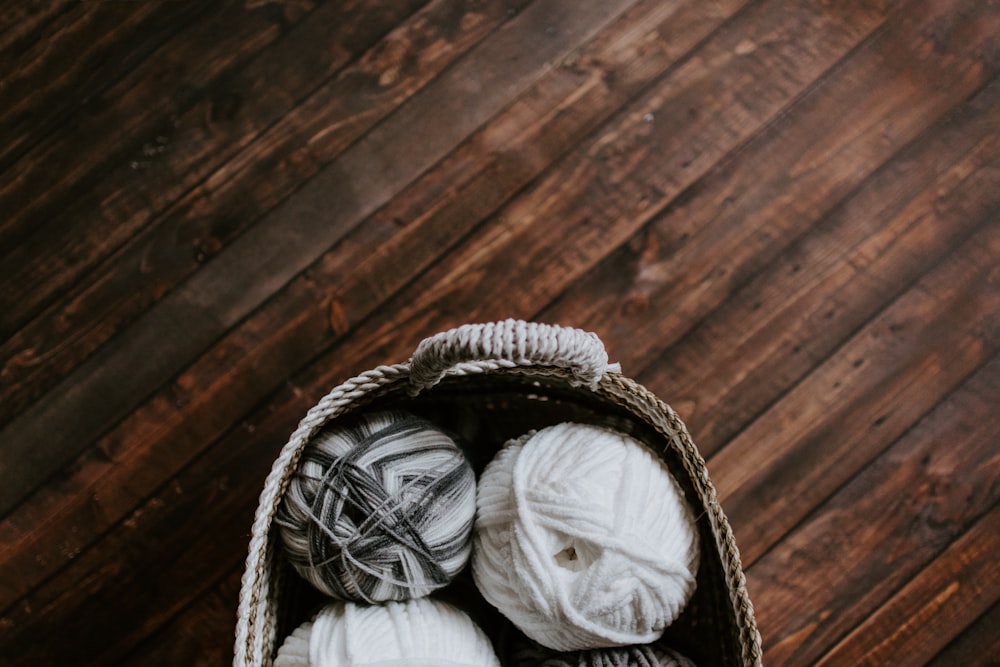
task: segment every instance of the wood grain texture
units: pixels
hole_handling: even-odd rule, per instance
[[[191,190],[125,246],[114,263],[94,271],[96,280],[26,326],[0,347],[4,364],[0,373],[7,381],[0,421],[13,416],[78,365],[101,344],[245,230],[254,219],[252,211],[271,205],[317,167],[309,149],[301,149],[319,129],[339,123],[353,114],[344,102],[332,104],[331,99],[372,102],[365,121],[370,124],[393,108],[393,95],[408,94],[436,70],[430,64],[409,71],[390,86],[372,85],[372,74],[391,52],[398,58],[417,49],[438,31],[430,15],[415,18],[371,49],[364,57],[318,90],[268,132],[255,136],[306,91],[313,88],[322,71],[309,68],[298,77],[282,83],[288,95],[241,110],[234,131],[188,132],[165,157],[169,173],[204,174],[215,158],[234,152],[229,146],[250,145],[218,169],[213,180]],[[232,84],[237,96],[252,99],[252,89],[264,86],[277,62],[297,59],[293,48],[301,36],[296,31],[274,48],[269,58],[259,59]],[[350,11],[316,12],[315,21],[321,27],[349,25],[356,7]],[[152,214],[151,205],[125,201],[121,211],[146,220]],[[367,24],[376,38],[387,24],[400,16],[372,16]],[[465,35],[470,42],[490,29],[490,16],[482,16],[477,30]],[[353,125],[340,133],[342,143],[358,136],[361,121],[352,121]],[[327,67],[342,64],[353,53],[334,51]],[[353,34],[355,43],[369,47],[369,34]],[[436,59],[447,61],[448,50],[438,50]],[[280,169],[285,163],[303,165],[298,169]],[[207,112],[199,107],[188,114],[195,117]],[[494,18],[503,3],[493,3]],[[452,28],[462,15],[449,17]],[[323,63],[323,57],[311,60],[315,67]],[[405,46],[414,38],[424,38],[409,47]],[[193,117],[185,125],[198,127]],[[452,10],[439,6],[437,14]],[[385,98],[376,106],[376,95]]]
[[[905,47],[948,12],[945,7],[910,3],[893,15],[897,19],[859,46],[780,119],[685,191],[602,267],[561,296],[542,315],[555,321],[573,312],[607,340],[622,340],[617,358],[630,373],[684,405],[691,401],[675,388],[662,385],[675,371],[672,365],[699,358],[678,353],[678,361],[661,359],[649,373],[642,370],[651,357],[671,348],[695,324],[773,262],[782,250],[811,227],[820,225],[827,214],[887,160],[956,103],[973,93],[991,74],[977,56],[958,66],[970,76],[951,85],[901,86],[876,97],[869,93],[884,78],[888,59],[909,71],[907,82],[921,67],[916,51],[929,49],[929,44]],[[983,98],[976,112],[982,133],[994,131],[996,118],[991,111],[996,98]],[[811,274],[790,262],[786,285],[798,284]],[[701,431],[701,447],[711,450],[722,442],[724,435]],[[881,179],[885,190],[896,190],[898,179],[890,172]],[[910,174],[906,165],[925,161],[911,159],[895,165],[895,171]],[[816,145],[815,134],[823,135],[825,145]],[[859,202],[863,210],[849,213],[856,216],[871,207]],[[722,253],[727,259],[721,267],[716,259]],[[738,392],[751,401],[755,392]],[[752,289],[757,293],[765,286],[763,280]],[[697,415],[685,410],[683,416],[697,419]],[[870,187],[875,198],[886,196]],[[761,317],[770,312],[760,304]]]
[[[69,287],[71,292],[5,345],[5,356],[20,356],[53,369],[64,367],[47,352],[66,331],[113,330],[116,295],[108,293],[117,284],[103,274],[109,266],[91,271],[89,289],[71,288],[79,276],[112,253],[119,252],[114,268],[132,267],[126,278],[137,284],[145,275],[161,276],[152,293],[160,295],[169,289],[169,260],[198,266],[241,230],[239,210],[206,215],[207,207],[192,205],[232,176],[222,168],[248,144],[268,139],[260,134],[315,92],[332,75],[371,47],[420,4],[415,1],[383,8],[368,4],[364,30],[348,30],[365,10],[356,3],[333,3],[279,24],[271,12],[228,6],[233,15],[222,14],[179,36],[169,50],[176,62],[157,59],[138,69],[107,94],[99,113],[85,114],[74,131],[58,137],[32,159],[42,171],[59,155],[71,150],[83,150],[72,171],[57,172],[62,180],[48,185],[28,204],[31,193],[14,189],[9,198],[23,202],[21,219],[36,232],[0,263],[14,285],[32,282],[38,286],[27,296],[16,290],[0,292],[5,307],[0,333],[8,334]],[[171,234],[133,234],[154,220]],[[40,180],[31,176],[29,166],[22,182],[38,189]],[[80,133],[103,150],[87,150]],[[281,160],[260,161],[272,173]],[[275,82],[276,72],[293,64],[297,65]],[[324,40],[332,38],[341,48],[327,49]],[[183,218],[197,213],[200,227]],[[187,207],[176,201],[188,193]],[[303,53],[302,42],[315,45]],[[218,36],[221,24],[229,27]]]
[[[0,151],[0,219],[0,629],[4,664],[215,665],[231,661],[236,599],[256,499],[274,456],[305,411],[334,384],[376,365],[405,360],[422,337],[461,323],[518,316],[598,331],[615,361],[679,410],[705,457],[744,556],[769,664],[989,665],[996,658],[997,434],[1000,222],[1000,3],[969,0],[755,0],[443,0],[363,3],[298,0],[279,3],[9,3],[14,22],[0,27],[0,126],[9,140]]]
[[[953,629],[972,621],[1000,596],[1000,573],[990,559],[1000,545],[1000,507],[996,507],[962,535],[943,553],[909,582],[889,601],[837,645],[818,665],[854,664],[867,666],[882,665],[889,661],[897,661],[901,664],[919,664],[929,659],[955,635]],[[928,632],[933,627],[938,631]]]
[[[77,459],[68,478],[43,488],[2,525],[21,546],[0,563],[19,576],[9,578],[0,606],[30,588],[62,561],[60,554],[81,549],[187,462],[203,437],[217,437],[283,381],[289,367],[299,368],[346,331],[344,322],[358,322],[370,315],[378,300],[392,294],[404,273],[392,273],[402,267],[413,274],[426,268],[457,233],[473,227],[490,208],[514,194],[531,176],[530,166],[511,157],[531,150],[540,168],[577,142],[593,121],[589,115],[559,113],[579,97],[583,59],[599,59],[607,67],[621,57],[620,86],[626,86],[626,73],[641,65],[643,74],[632,86],[647,82],[659,71],[648,57],[636,57],[644,42],[634,42],[635,23],[662,16],[663,23],[653,23],[645,34],[656,37],[669,27],[677,52],[723,20],[725,14],[706,19],[689,4],[681,11],[666,11],[658,0],[640,4],[617,29],[582,49],[573,69],[560,68],[547,75],[516,104],[396,198],[323,257],[315,268],[289,285],[259,311],[211,348],[173,383],[133,412],[123,423]],[[348,274],[344,269],[360,248],[377,246],[381,250]],[[492,149],[510,127],[526,127],[525,136],[505,142],[505,153],[498,155]],[[603,86],[601,72],[595,70],[587,80],[610,101],[622,98]],[[607,108],[594,99],[585,108],[587,114]],[[192,422],[204,425],[195,439],[186,431]],[[185,387],[203,387],[200,398],[188,397]],[[393,220],[413,221],[401,229]],[[145,456],[158,452],[155,463]],[[661,66],[672,62],[668,53]]]
[[[7,170],[31,147],[64,122],[76,105],[86,105],[93,95],[112,85],[139,62],[145,59],[174,34],[194,21],[205,8],[191,3],[96,3],[79,11],[69,12],[56,40],[38,40],[9,63],[0,110],[0,128],[6,140],[0,151],[0,170]],[[18,170],[16,182],[25,182],[24,173]],[[108,25],[115,25],[115,31],[107,30]]]
[[[631,3],[599,3],[584,12],[584,6],[540,5],[514,17],[509,29],[498,32],[415,98],[334,159],[294,197],[283,202],[185,282],[182,289],[171,292],[118,338],[118,343],[95,354],[46,396],[47,400],[35,404],[8,425],[0,435],[16,447],[2,453],[2,464],[17,469],[17,482],[0,491],[0,508],[9,507],[39,478],[54,471],[80,451],[81,433],[91,438],[120,418],[181,366],[191,361],[205,346],[263,302],[286,281],[291,279],[406,183],[460,143],[464,136],[502,108],[508,95],[523,90],[548,69],[552,58],[559,58]],[[65,440],[34,429],[55,414],[76,414],[83,419],[64,432]],[[540,38],[539,47],[500,70],[490,68],[491,63],[502,62],[504,52],[526,53],[524,42]],[[107,397],[99,410],[78,411],[70,406],[97,392]],[[388,164],[383,156],[386,144],[405,152],[405,159]],[[132,354],[146,355],[147,363],[135,370]],[[234,274],[246,276],[238,283],[229,278]],[[453,121],[442,108],[453,107]],[[543,26],[561,26],[547,34]],[[121,377],[132,378],[128,386],[121,384]],[[468,84],[479,80],[488,88]]]
[[[1000,603],[998,603],[969,626],[927,664],[937,667],[984,667],[988,665],[995,665],[1000,658],[1000,636],[995,629],[1000,626]]]
[[[774,664],[813,664],[851,628],[863,623],[906,582],[930,563],[952,541],[989,513],[1000,496],[1000,460],[990,452],[1000,423],[991,399],[1000,387],[1000,364],[993,360],[958,388],[749,569],[749,586],[761,592],[754,597],[762,634],[766,637],[765,656]],[[922,664],[933,652],[917,660],[896,660],[888,655],[870,664]],[[861,664],[860,657],[839,663],[836,649],[824,658],[829,664]],[[936,642],[948,643],[947,633],[934,633]],[[939,449],[942,441],[950,443],[946,451]],[[881,626],[889,634],[896,626]],[[909,490],[923,489],[919,497]]]
[[[55,2],[43,2],[39,0],[26,2],[4,2],[3,8],[6,19],[0,27],[0,62],[9,67],[8,63],[34,43],[44,40],[51,40],[65,22],[64,15],[71,9],[79,9],[81,3],[76,3],[66,0]]]
[[[813,506],[844,483],[918,419],[927,409],[994,354],[998,342],[995,321],[998,303],[991,254],[1000,248],[996,225],[991,224],[859,330],[837,351],[709,460],[709,467],[738,535],[748,536],[741,542],[745,560],[751,562],[809,513]],[[959,331],[952,324],[955,317],[966,318],[969,326]],[[773,479],[784,479],[781,493],[775,493]]]

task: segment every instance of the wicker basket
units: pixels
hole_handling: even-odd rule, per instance
[[[345,419],[362,409],[402,408],[424,416],[460,434],[476,448],[468,454],[478,474],[503,442],[528,430],[569,420],[602,423],[630,433],[651,447],[662,458],[681,485],[698,518],[702,548],[695,594],[681,615],[665,632],[663,641],[690,657],[700,667],[761,664],[760,639],[733,535],[701,458],[685,427],[674,411],[643,387],[621,374],[616,365],[609,366],[604,346],[596,334],[568,328],[509,320],[490,324],[464,326],[423,340],[408,363],[379,367],[355,377],[334,389],[309,411],[278,456],[267,479],[256,514],[240,596],[234,662],[237,667],[265,667],[270,665],[281,640],[322,605],[322,600],[284,561],[273,522],[280,500],[305,445],[319,429],[333,420]],[[443,592],[467,610],[490,633],[503,661],[506,624],[477,594],[466,571]]]

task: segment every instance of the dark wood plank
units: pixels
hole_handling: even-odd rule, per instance
[[[598,332],[616,351],[616,358],[628,373],[682,404],[690,401],[671,382],[673,359],[644,374],[641,370],[652,358],[677,344],[701,319],[771,264],[782,250],[834,207],[898,150],[954,105],[969,96],[993,76],[992,62],[984,51],[988,37],[970,43],[959,37],[978,26],[974,15],[940,47],[954,59],[940,59],[926,33],[951,15],[954,5],[922,3],[900,11],[883,31],[861,46],[850,63],[845,62],[787,116],[674,201],[651,226],[539,315],[548,321],[561,321],[571,314],[575,323]],[[977,138],[998,128],[990,109],[997,101],[995,92],[980,101]],[[904,175],[909,165],[901,161],[880,178],[887,192],[880,195],[879,207],[907,199],[894,199],[894,174]],[[717,446],[723,437],[698,429],[700,447]],[[933,174],[909,174],[911,192],[919,190],[919,179]],[[951,130],[953,140],[969,145],[960,128]],[[887,71],[899,75],[894,84],[887,79]],[[685,408],[683,416],[698,418]],[[929,163],[948,167],[946,161]]]
[[[778,225],[767,225],[769,207],[760,206],[751,219],[762,221],[762,249],[752,256],[755,267],[764,267],[707,318],[696,320],[706,306],[704,296],[671,289],[675,328],[665,328],[667,352],[647,370],[639,373],[640,380],[668,399],[683,416],[705,455],[717,451],[901,291],[965,238],[975,226],[994,215],[1000,199],[993,184],[1000,147],[994,139],[1000,127],[993,110],[1000,101],[1000,84],[993,83],[957,112],[933,126],[873,175],[768,263],[777,241]],[[730,276],[750,273],[742,262],[730,261],[721,287],[710,277],[712,291],[741,283]],[[643,239],[639,272],[656,263],[657,237]],[[805,192],[796,205],[811,202]],[[786,185],[778,190],[783,194],[794,192]],[[755,196],[754,189],[746,189],[743,196]],[[637,296],[635,289],[621,300]]]
[[[88,268],[107,257],[170,204],[200,182],[344,65],[368,48],[423,2],[412,0],[387,7],[370,3],[330,3],[309,14],[309,2],[290,15],[270,3],[249,10],[235,3],[217,3],[212,13],[163,47],[165,53],[149,60],[104,94],[76,111],[77,121],[20,162],[16,180],[0,184],[0,205],[18,211],[14,222],[33,233],[16,247],[0,227],[0,247],[13,248],[0,264],[10,283],[0,288],[0,337],[6,338],[44,306],[76,283]],[[214,228],[226,232],[232,224],[216,218],[206,234],[171,238],[173,244],[183,244],[187,259],[211,252]],[[80,156],[64,169],[52,170],[51,164],[70,152]],[[147,271],[154,269],[151,256],[144,265]]]
[[[117,42],[116,50],[98,57],[101,67],[119,76],[89,80],[75,72],[60,70],[58,61],[50,67],[59,78],[52,85],[74,80],[85,89],[78,95],[65,95],[62,121],[54,121],[51,133],[42,131],[48,126],[42,117],[26,114],[26,129],[39,135],[16,163],[17,169],[8,169],[0,180],[0,200],[5,206],[13,204],[32,222],[47,222],[47,217],[61,211],[87,188],[79,187],[66,198],[66,188],[84,176],[96,178],[109,163],[126,165],[132,160],[148,167],[156,153],[138,150],[157,133],[172,134],[183,110],[213,93],[209,88],[219,72],[231,66],[231,60],[240,63],[310,15],[315,0],[302,0],[277,6],[264,3],[202,3],[199,14],[155,15],[146,22],[158,24],[155,31],[125,33],[128,22],[113,20],[125,16],[127,3],[80,3],[56,22],[68,22],[68,16],[78,19],[72,25],[40,43],[36,48],[45,49],[42,64],[55,57],[72,60],[76,41],[87,42],[88,35],[76,35],[87,28],[108,42]],[[131,39],[152,53],[146,59],[133,58],[124,50]],[[73,148],[90,150],[104,148],[99,155],[80,154],[53,170],[54,161],[73,153]],[[0,239],[6,248],[11,220],[2,220]],[[77,7],[113,13],[89,19]],[[146,3],[149,9],[162,5],[184,6],[194,3]],[[27,78],[39,78],[31,70],[20,73]],[[100,71],[80,70],[92,79]],[[18,55],[25,60],[34,60],[31,53]],[[18,102],[29,105],[31,97]],[[43,209],[46,215],[34,215]]]
[[[180,162],[169,166],[171,171],[195,164],[192,176],[200,177],[209,163],[218,167],[209,180],[191,191],[120,251],[114,261],[92,273],[94,280],[41,315],[0,347],[7,390],[0,392],[0,423],[11,418],[71,371],[94,350],[247,229],[259,216],[296,190],[321,167],[416,92],[452,60],[479,41],[520,7],[516,1],[463,5],[438,0],[400,26],[361,57],[290,110],[296,94],[304,95],[325,72],[316,72],[323,59],[315,58],[312,68],[298,68],[302,49],[292,49],[304,35],[289,35],[280,54],[270,53],[241,77],[256,88],[285,68],[298,71],[285,83],[286,103],[264,103],[239,125],[238,136],[189,137],[190,150],[172,153]],[[322,49],[333,31],[316,32],[316,27],[334,21],[344,32],[356,16],[321,11],[306,26]],[[248,145],[222,165],[205,158],[205,151],[232,143]],[[380,37],[389,24],[366,17],[367,33],[352,35],[355,44],[370,46],[364,36]],[[106,241],[82,224],[78,232],[102,248]],[[331,53],[337,65],[354,53],[344,50]],[[400,19],[399,12],[386,12],[386,20]],[[142,207],[140,222],[154,213]],[[54,291],[65,275],[49,285]],[[39,256],[26,247],[25,257]],[[393,71],[393,80],[383,77]]]
[[[9,508],[39,482],[77,455],[86,445],[194,358],[210,344],[316,259],[361,220],[460,143],[469,134],[550,69],[551,65],[633,3],[625,0],[584,5],[567,1],[533,5],[511,21],[508,29],[496,32],[399,110],[330,163],[323,172],[240,237],[117,338],[115,347],[101,349],[54,389],[3,429],[0,439],[12,443],[1,455],[0,463],[12,471],[13,482],[0,490],[0,511]],[[61,436],[48,428],[55,413],[64,425]],[[395,159],[388,163],[384,147],[391,145]],[[531,54],[511,61],[505,54]],[[544,26],[560,26],[547,34]],[[471,90],[469,81],[481,82]]]
[[[955,253],[914,285],[877,316],[710,459],[709,468],[740,542],[745,564],[754,562],[821,502],[894,441],[935,404],[996,352],[1000,333],[992,323],[998,306],[996,271],[991,255],[1000,249],[1000,226],[986,224]]]
[[[467,319],[490,320],[513,314],[537,314],[547,303],[590,272],[595,265],[655,217],[679,194],[707,173],[715,163],[739,148],[777,115],[783,114],[803,91],[885,19],[885,15],[858,5],[843,14],[830,15],[806,2],[794,10],[766,3],[748,8],[655,87],[636,100],[606,128],[498,212],[496,222],[475,232],[461,247],[390,301],[394,320],[364,335],[373,350],[391,341],[400,325],[420,336]],[[827,41],[813,49],[800,50],[801,45],[781,38],[795,29],[803,35],[823,34]],[[748,56],[736,48],[746,33],[757,34],[766,45]],[[482,279],[499,273],[532,277],[507,284]],[[554,257],[544,238],[563,238],[560,250]]]
[[[329,307],[337,334],[365,320],[382,302],[404,288],[409,280],[429,268],[445,248],[473,230],[616,110],[687,55],[688,51],[747,4],[741,0],[723,3],[666,5],[658,2],[641,2],[585,47],[571,54],[562,64],[458,150],[387,205],[345,239],[345,248],[322,259],[323,273],[344,272],[343,280],[329,287],[334,292]],[[366,247],[378,248],[349,270],[346,263],[357,254],[350,250]]]
[[[868,618],[820,661],[815,664],[825,666],[849,664],[870,667],[895,662],[902,664],[922,664],[929,660],[967,624],[973,621],[1000,598],[1000,568],[996,568],[996,554],[1000,546],[1000,506],[994,506],[991,512],[974,525],[932,563],[909,582],[886,604]],[[994,398],[998,389],[994,386]]]
[[[162,390],[81,457],[65,479],[47,486],[0,524],[0,534],[7,534],[15,548],[0,552],[0,567],[13,573],[0,608],[44,578],[62,561],[60,553],[79,551],[132,508],[166,478],[184,466],[202,443],[214,440],[283,381],[289,368],[298,368],[367,316],[407,278],[419,273],[556,158],[577,144],[594,126],[662,72],[743,4],[735,1],[708,15],[698,0],[671,7],[657,0],[644,0],[575,54],[571,66],[557,67],[439,165],[421,177],[322,258],[316,268],[299,279],[184,372],[176,382]],[[358,266],[349,266],[364,247],[380,249]],[[662,50],[649,47],[663,38],[668,46]],[[155,470],[158,478],[143,474],[143,469]],[[400,229],[395,220],[411,221]],[[189,424],[201,425],[193,433]]]
[[[792,42],[774,42],[754,59],[731,71],[734,36],[727,31],[703,48],[718,58],[692,59],[620,116],[620,125],[582,145],[565,166],[506,208],[496,225],[485,229],[414,284],[377,317],[332,352],[316,360],[292,388],[281,391],[261,414],[252,416],[199,459],[122,524],[102,539],[102,558],[89,550],[10,611],[24,638],[31,636],[31,627],[61,625],[60,617],[91,618],[85,610],[93,604],[105,608],[110,597],[154,571],[167,599],[135,600],[142,610],[122,604],[111,616],[105,613],[102,621],[117,625],[115,642],[92,649],[99,655],[114,655],[148,631],[138,625],[152,626],[170,616],[204,590],[202,582],[220,576],[241,562],[245,535],[234,523],[249,516],[268,452],[322,390],[341,374],[345,364],[372,367],[394,350],[398,359],[412,346],[398,335],[400,324],[415,338],[423,325],[438,328],[450,315],[447,307],[454,298],[471,303],[485,286],[468,279],[469,274],[508,276],[493,286],[469,316],[477,318],[512,309],[501,295],[516,292],[522,301],[514,313],[544,306],[554,287],[582,274],[614,246],[597,240],[629,237],[636,227],[611,230],[594,227],[575,237],[563,257],[533,258],[534,294],[518,279],[519,273],[490,270],[495,261],[507,266],[537,231],[528,223],[547,209],[553,214],[552,187],[567,185],[566,174],[575,174],[569,185],[586,202],[597,192],[616,203],[620,194],[592,186],[620,172],[623,165],[590,160],[595,149],[617,145],[623,150],[634,148],[645,159],[628,166],[638,175],[682,181],[674,193],[696,177],[654,170],[678,135],[664,128],[652,136],[644,116],[649,108],[662,108],[662,100],[698,81],[712,80],[716,73],[705,62],[724,69],[727,86],[738,82],[748,90],[774,92],[745,106],[733,106],[733,96],[722,97],[712,117],[687,121],[716,148],[702,159],[701,172],[762,125],[865,35],[854,17],[827,13],[821,8],[807,8],[791,22],[797,30],[810,25],[829,36],[826,46],[805,59]],[[782,33],[790,28],[782,2],[758,7],[744,19]],[[59,647],[26,645],[26,639],[16,644],[14,653],[26,661],[56,657]],[[138,530],[149,552],[140,557],[124,547],[115,558],[113,545],[133,541]],[[445,298],[433,303],[437,322],[424,321],[427,294]],[[163,529],[195,510],[200,524]],[[188,488],[221,489],[208,500],[183,492]],[[794,79],[787,70],[775,79],[774,60],[799,68]],[[92,633],[80,628],[70,643],[90,643]],[[560,200],[559,207],[577,208],[573,199]],[[170,552],[174,557],[168,564],[155,555]],[[872,16],[867,28],[874,29],[879,21]],[[566,215],[567,225],[580,221]],[[60,598],[59,606],[46,602]],[[553,222],[564,216],[549,215]]]
[[[200,105],[190,110],[181,124],[192,128],[164,159],[161,195],[180,194],[191,183],[218,167],[210,181],[195,189],[119,253],[93,280],[41,315],[0,347],[6,390],[1,396],[0,422],[7,420],[52,386],[97,347],[246,229],[259,215],[301,185],[325,161],[392,110],[454,56],[486,34],[516,6],[508,2],[466,6],[469,13],[455,13],[456,4],[437,2],[432,10],[420,14],[367,53],[364,58],[298,104],[327,73],[357,55],[347,48],[327,50],[325,44],[357,20],[358,6],[320,9],[313,18],[241,73],[231,94],[255,99],[251,91],[288,69],[283,86],[285,94],[251,103],[229,130],[206,129],[196,118],[206,112]],[[139,199],[127,197],[118,204],[128,223],[112,215],[93,230],[91,224],[79,224],[75,233],[86,241],[80,249],[72,233],[64,241],[73,267],[65,267],[34,293],[39,302],[92,261],[91,252],[100,254],[115,246],[134,226],[150,219],[166,201],[147,203],[144,193]],[[412,7],[392,2],[397,11],[375,12],[365,18],[365,31],[351,30],[353,44],[366,48],[386,31]],[[396,66],[392,59],[423,51],[425,62],[410,62],[394,82],[374,83],[384,71]],[[317,45],[327,56],[307,57],[312,66],[300,68],[302,39]],[[72,209],[69,217],[91,222],[87,209],[94,203],[88,198]],[[36,259],[33,265],[41,271],[46,255],[26,246],[18,254]],[[158,184],[145,181],[128,186],[139,194]],[[437,38],[445,38],[449,48],[424,49]],[[459,40],[446,37],[465,18]],[[328,134],[322,151],[315,144],[320,132]],[[13,301],[17,291],[13,281],[7,296]],[[218,162],[224,155],[234,158],[223,165]],[[94,234],[106,226],[113,234]],[[274,125],[275,118],[295,108]]]
[[[45,39],[51,39],[70,18],[65,15],[72,11],[83,10],[89,8],[85,3],[73,2],[69,0],[56,0],[50,1],[30,0],[18,2],[6,2],[2,8],[6,20],[0,26],[0,71],[12,71],[12,65],[16,57],[28,49],[30,45]]]
[[[856,626],[867,621],[903,585],[922,570],[1000,500],[1000,460],[993,456],[995,434],[1000,430],[1000,417],[993,400],[1000,390],[1000,360],[994,359],[943,401],[864,470],[815,511],[803,524],[749,569],[748,576],[768,663],[778,664],[813,664]],[[922,664],[922,660],[900,660],[887,654],[879,664]],[[954,623],[939,623],[933,634],[948,634]],[[830,664],[862,664],[854,659]],[[889,636],[893,628],[882,626]]]
[[[71,117],[74,109],[86,106],[92,98],[114,84],[178,31],[208,12],[208,3],[167,2],[163,3],[100,3],[69,15],[70,21],[59,30],[57,39],[37,42],[15,58],[0,90],[0,132],[5,139],[0,149],[0,172],[5,172],[0,184],[0,199],[7,211],[10,203],[4,198],[10,175],[14,182],[23,182],[27,176],[20,168],[11,170],[24,153]]]
[[[1000,601],[973,623],[928,663],[929,667],[994,667],[1000,660],[1000,633],[996,632],[1000,624]]]
[[[212,588],[210,593],[200,596],[197,603],[186,608],[165,625],[162,630],[127,655],[119,664],[149,667],[175,667],[180,664],[189,667],[212,667],[232,664],[234,649],[234,632],[241,576],[241,572],[233,572]]]

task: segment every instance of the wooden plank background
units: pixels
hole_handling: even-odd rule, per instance
[[[305,411],[332,386],[368,368],[406,359],[420,338],[462,323],[515,317],[582,327],[600,333],[615,361],[679,411],[703,453],[740,545],[769,665],[1000,665],[1000,359],[1000,3],[990,0],[305,0],[79,2],[3,0],[0,62],[0,662],[12,665],[218,665],[230,662],[237,593],[254,505],[272,460]]]

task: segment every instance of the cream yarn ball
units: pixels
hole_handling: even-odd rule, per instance
[[[379,602],[424,596],[450,582],[469,559],[475,508],[475,472],[453,439],[430,422],[409,413],[388,411],[365,414],[356,421],[320,432],[306,447],[280,504],[276,518],[287,557],[297,571],[320,591],[335,598],[363,602]]]
[[[336,602],[324,608],[310,621],[297,628],[285,641],[278,652],[272,667],[499,667],[500,663],[489,640],[465,613],[450,605],[431,598],[423,598],[402,602],[390,602],[383,605],[369,606],[348,602]]]
[[[677,618],[693,592],[699,554],[696,523],[679,487],[661,460],[633,437],[601,427],[565,422],[508,442],[484,471],[479,481],[472,575],[480,592],[527,636],[552,650],[565,651],[651,643]]]

